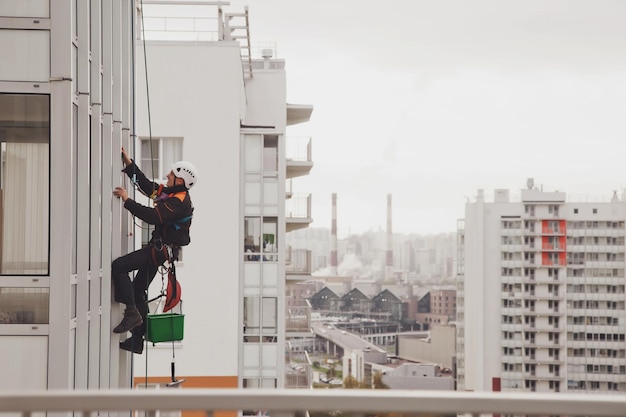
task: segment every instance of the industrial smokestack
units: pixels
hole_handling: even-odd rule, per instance
[[[392,194],[387,194],[387,244],[386,261],[385,276],[386,280],[392,279],[393,257],[393,253],[392,230]]]
[[[332,207],[331,230],[331,242],[330,265],[331,270],[330,272],[331,276],[336,276],[337,274],[338,259],[337,254],[337,194],[332,192]]]

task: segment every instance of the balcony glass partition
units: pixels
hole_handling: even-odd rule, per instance
[[[0,275],[47,275],[49,268],[49,145],[50,141],[49,102],[49,95],[0,94],[0,260]]]

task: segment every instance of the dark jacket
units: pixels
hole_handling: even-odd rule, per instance
[[[171,245],[184,246],[190,244],[190,236],[189,232],[193,208],[189,193],[184,186],[164,187],[155,182],[149,180],[133,162],[123,170],[139,187],[143,193],[154,198],[154,208],[144,206],[129,198],[124,202],[124,207],[133,215],[149,224],[156,225],[152,237],[152,241],[160,239],[164,243]]]

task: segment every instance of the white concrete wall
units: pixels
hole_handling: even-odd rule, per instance
[[[382,377],[382,382],[387,385],[390,389],[409,389],[432,390],[454,390],[454,379],[450,376],[437,376],[435,373],[435,365],[431,364],[404,364],[397,368],[384,371]]]
[[[524,207],[518,204],[500,203],[484,203],[479,197],[477,202],[467,204],[465,214],[465,368],[465,390],[492,391],[492,378],[500,376],[501,362],[501,327],[500,298],[501,291],[500,274],[500,216],[519,214]]]
[[[454,326],[445,326],[433,325],[430,332],[431,336],[429,342],[423,340],[418,338],[401,336],[398,338],[399,348],[399,357],[410,360],[428,362],[439,364],[451,369],[453,365],[453,357],[456,356],[456,346],[455,342],[456,336],[456,330]]]
[[[259,70],[255,69],[253,78],[246,83],[247,101],[247,113],[244,122],[247,125],[253,125],[274,126],[278,132],[285,132],[286,118],[286,82],[285,71],[269,70]]]
[[[239,165],[240,121],[243,111],[243,78],[238,44],[225,42],[185,44],[168,42],[147,42],[148,75],[153,136],[175,136],[184,138],[183,158],[193,162],[199,170],[199,181],[190,192],[195,209],[191,233],[191,244],[184,248],[184,260],[177,265],[177,275],[182,287],[183,311],[185,315],[184,339],[176,352],[176,375],[199,376],[237,376],[238,312],[239,301],[240,227]],[[137,76],[137,135],[145,137],[149,134],[142,49],[139,45]],[[149,347],[149,376],[168,376],[172,354],[171,343],[161,343],[155,348]],[[145,375],[145,352],[143,356],[135,355],[135,377]],[[160,290],[160,277],[156,276],[151,292]]]

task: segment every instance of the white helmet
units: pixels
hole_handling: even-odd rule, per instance
[[[195,166],[191,163],[187,161],[180,161],[172,164],[172,171],[175,176],[184,180],[185,188],[190,189],[194,186],[197,181],[197,170]]]

